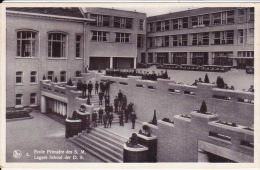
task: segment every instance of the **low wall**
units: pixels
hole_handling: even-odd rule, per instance
[[[121,90],[123,94],[127,96],[127,102],[133,102],[135,111],[139,120],[145,122],[152,121],[154,110],[156,110],[158,120],[159,119],[168,118],[172,119],[174,115],[178,115],[184,113],[188,113],[192,110],[199,109],[203,100],[206,102],[207,107],[209,112],[213,111],[218,113],[220,119],[244,125],[251,126],[254,122],[254,93],[234,90],[218,89],[215,84],[200,83],[196,86],[194,86],[175,84],[173,80],[158,79],[157,81],[141,80],[141,76],[129,76],[126,78],[107,76],[98,76],[97,81],[109,79],[112,83],[110,86],[111,99],[117,96],[119,90]]]

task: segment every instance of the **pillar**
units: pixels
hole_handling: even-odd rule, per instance
[[[136,69],[136,61],[137,57],[135,57],[134,60],[134,69]]]
[[[187,52],[187,63],[185,64],[191,64],[191,53],[189,52]]]
[[[214,53],[213,52],[209,52],[208,59],[208,65],[213,65],[213,57]]]
[[[42,95],[41,98],[41,113],[46,113],[46,97]]]
[[[110,67],[112,70],[113,66],[113,57],[110,57]]]

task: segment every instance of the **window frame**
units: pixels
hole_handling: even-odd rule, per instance
[[[127,43],[127,44],[131,43],[130,38],[131,38],[131,34],[129,33],[116,33],[115,40],[115,42],[122,43]],[[129,42],[126,41],[128,38]],[[116,40],[120,39],[119,40],[119,41]],[[118,36],[119,34],[119,38]]]
[[[48,58],[51,59],[66,59],[67,57],[68,51],[67,53],[68,47],[68,34],[64,32],[56,31],[52,31],[54,32],[48,32],[47,35],[48,33],[47,37],[48,35],[47,42],[47,50]],[[60,56],[53,56],[53,47],[55,46],[54,43],[56,44],[59,43],[60,45],[59,44],[60,52]],[[54,35],[60,36],[61,40],[56,40],[54,39]],[[50,37],[51,35],[51,39],[49,39]]]
[[[67,80],[67,72],[65,71],[60,71],[60,82],[66,82]],[[64,81],[62,81],[62,78],[64,78]]]
[[[30,101],[30,105],[37,105],[37,93],[36,92],[34,93],[30,93]],[[34,103],[31,102],[32,100],[33,99],[34,99]]]
[[[22,106],[23,100],[23,94],[19,94],[21,93],[15,95],[15,106]],[[20,100],[20,104],[17,104],[17,100]],[[18,97],[18,95],[19,95],[19,96]]]
[[[91,41],[104,42],[108,42],[108,34],[110,33],[103,31],[91,31],[92,37],[91,36]],[[93,38],[96,37],[95,39]],[[105,41],[104,39],[105,37]]]
[[[144,30],[144,19],[139,19],[139,30]]]
[[[139,35],[137,37],[137,47],[139,48],[143,48],[143,36]]]
[[[75,34],[75,58],[78,59],[82,59],[83,57],[83,47],[82,49],[83,43],[83,35],[81,34]],[[81,37],[80,38],[78,41],[77,37]]]
[[[19,58],[37,58],[38,44],[38,31],[30,29],[20,29],[16,30],[16,57]],[[30,44],[30,56],[22,56],[23,50],[23,45],[23,41],[29,41],[31,42],[26,44]],[[26,38],[27,36],[27,33],[30,33],[31,35],[29,39]],[[25,34],[26,36],[24,39],[23,34]],[[33,39],[33,35],[34,33],[34,37]],[[24,50],[25,52],[26,50],[24,48]],[[19,56],[18,54],[19,52]]]
[[[48,71],[47,74],[47,80],[51,80],[53,83],[54,79],[54,71]],[[49,79],[49,77],[50,76],[53,78]],[[48,73],[53,73],[51,75]]]
[[[37,71],[33,71],[29,72],[31,73],[30,76],[30,84],[38,84],[38,75]],[[32,77],[36,78],[35,79],[34,83],[33,81],[32,83]],[[35,75],[32,75],[32,73],[34,73],[35,72]]]
[[[16,77],[15,81],[15,85],[23,85],[23,71],[16,71],[15,76]],[[20,77],[21,81],[19,82],[17,82],[17,78]],[[17,75],[17,73],[21,73],[21,75]]]

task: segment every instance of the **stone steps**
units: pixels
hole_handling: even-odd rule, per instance
[[[123,146],[127,139],[107,131],[100,128],[96,128],[90,131],[90,133],[86,133],[83,131],[84,132],[78,134],[78,136],[74,136],[74,137],[69,139],[69,141],[75,144],[81,148],[97,157],[105,162],[115,162],[122,163],[123,161]]]

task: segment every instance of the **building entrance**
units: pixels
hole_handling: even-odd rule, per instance
[[[101,69],[103,70],[107,68],[110,68],[110,57],[90,57],[90,63],[89,70],[96,70]]]
[[[117,57],[113,57],[113,68],[116,69],[125,69],[134,68],[134,58],[127,58]]]

